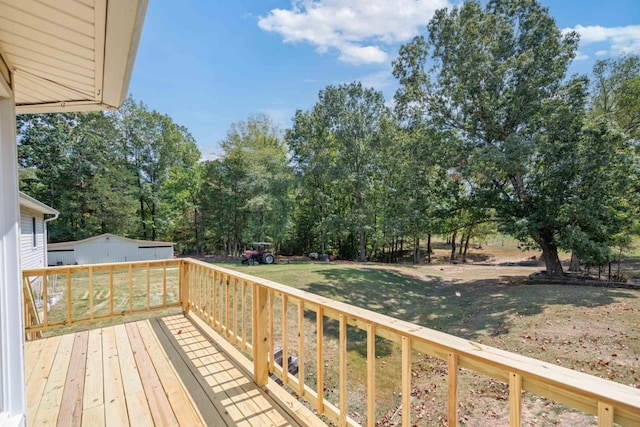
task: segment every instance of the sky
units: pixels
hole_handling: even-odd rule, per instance
[[[146,104],[148,108],[170,116],[178,124],[186,127],[194,137],[205,160],[221,155],[220,142],[225,138],[232,123],[243,121],[256,114],[266,114],[283,129],[290,127],[296,110],[310,110],[317,101],[319,91],[329,85],[338,85],[357,81],[383,92],[389,104],[398,85],[391,72],[391,62],[396,58],[399,47],[417,34],[426,34],[426,26],[436,9],[458,5],[461,1],[435,0],[260,0],[211,1],[206,0],[150,0],[129,89],[135,99]],[[569,70],[570,74],[591,72],[595,60],[619,57],[626,54],[640,54],[640,0],[541,0],[561,30],[576,30],[582,36],[577,55]]]

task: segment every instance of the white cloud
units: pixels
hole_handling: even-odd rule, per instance
[[[584,26],[579,25],[563,30],[563,32],[576,31],[580,36],[580,42],[582,46],[595,43],[609,43],[610,46],[609,53],[614,56],[631,54],[640,54],[640,25],[632,25],[620,27]],[[597,54],[601,56],[607,52],[601,49]]]
[[[406,41],[418,33],[419,27],[427,24],[435,11],[449,5],[448,0],[292,0],[291,9],[274,9],[266,16],[259,19],[258,24],[263,30],[279,33],[285,42],[306,42],[316,46],[319,53],[325,53],[332,49],[337,49],[341,61],[352,63],[380,63],[387,62],[388,56],[384,46]]]
[[[577,51],[576,53],[575,60],[577,61],[581,61],[589,59],[589,56],[583,52]]]
[[[597,56],[606,56],[610,53],[606,50],[599,50],[595,52],[596,57]]]

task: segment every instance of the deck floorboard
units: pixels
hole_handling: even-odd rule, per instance
[[[118,426],[243,426],[289,426],[301,424],[258,387],[244,371],[185,317],[180,315],[139,321],[26,342],[25,357],[28,412],[27,416],[28,426],[85,426],[89,427]]]

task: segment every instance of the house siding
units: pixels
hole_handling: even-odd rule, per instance
[[[35,268],[46,266],[46,247],[44,237],[44,222],[42,213],[28,208],[21,207],[20,212],[20,245],[21,265],[22,269]],[[36,246],[33,245],[33,218],[35,218],[36,232]]]

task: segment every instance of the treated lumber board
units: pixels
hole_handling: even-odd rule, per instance
[[[34,420],[43,397],[45,388],[57,350],[60,344],[61,336],[50,338],[41,340],[45,342],[44,346],[39,354],[35,354],[29,351],[25,352],[28,359],[34,359],[36,360],[28,363],[33,366],[32,371],[27,373],[28,379],[26,384],[27,394],[27,417],[29,426],[33,425]]]
[[[153,426],[153,421],[139,374],[126,330],[124,325],[121,324],[114,327],[121,372],[123,380],[123,386],[127,410],[129,421],[132,426]]]
[[[251,420],[249,425],[291,425],[288,421],[284,419],[262,395],[259,389],[221,353],[202,337],[189,321],[185,319],[181,326],[183,331],[179,339],[184,335],[191,341],[195,338],[196,342],[189,346],[191,350],[187,352],[187,356],[201,359],[203,363],[199,370],[201,374],[209,376],[213,391],[223,395],[223,402],[229,402],[224,407],[231,415],[235,423],[241,423],[245,420]]]
[[[137,323],[139,332],[153,364],[157,372],[162,372],[160,379],[178,421],[181,426],[198,426],[205,425],[202,416],[176,371],[168,359],[152,329],[149,321],[141,321]]]
[[[71,334],[62,336],[50,371],[39,407],[33,421],[33,426],[52,426],[56,424],[58,416],[68,370],[75,336]]]
[[[101,427],[105,425],[105,412],[103,383],[104,385],[103,368],[102,345],[102,329],[95,329],[89,331],[85,377],[83,405],[82,420],[82,424],[86,426],[97,427]]]
[[[233,425],[234,421],[226,411],[214,394],[204,378],[198,374],[196,367],[192,364],[186,355],[163,322],[156,319],[150,322],[152,328],[159,343],[166,353],[168,360],[175,369],[181,380],[189,392],[189,396],[197,407],[207,425],[217,425],[221,424],[229,425]]]
[[[70,427],[81,426],[82,422],[83,397],[84,389],[87,354],[88,338],[88,331],[75,333],[75,338],[62,398],[62,403],[60,407],[57,426],[62,427]]]
[[[128,425],[129,423],[123,386],[119,360],[115,338],[115,334],[113,328],[103,328],[102,333],[103,357],[104,387],[105,425],[117,427]]]
[[[270,378],[265,389],[269,391],[269,395],[274,397],[273,401],[290,415],[301,425],[307,426],[326,427],[326,424],[309,409],[286,390]],[[246,358],[243,354],[229,343],[210,326],[196,315],[192,313],[188,313],[186,317],[209,340],[219,348],[233,360],[240,365],[242,370],[246,372],[252,372],[253,368],[250,360]],[[307,395],[312,394],[307,390]]]
[[[142,340],[138,329],[135,323],[130,323],[126,325],[127,331],[138,369],[142,383],[153,419],[154,423],[159,426],[179,426],[178,422],[160,380]],[[163,371],[162,375],[166,374]]]
[[[36,339],[38,340],[29,341],[25,342],[25,383],[27,382],[30,375],[34,370],[38,361],[42,351],[48,341],[47,339]]]

